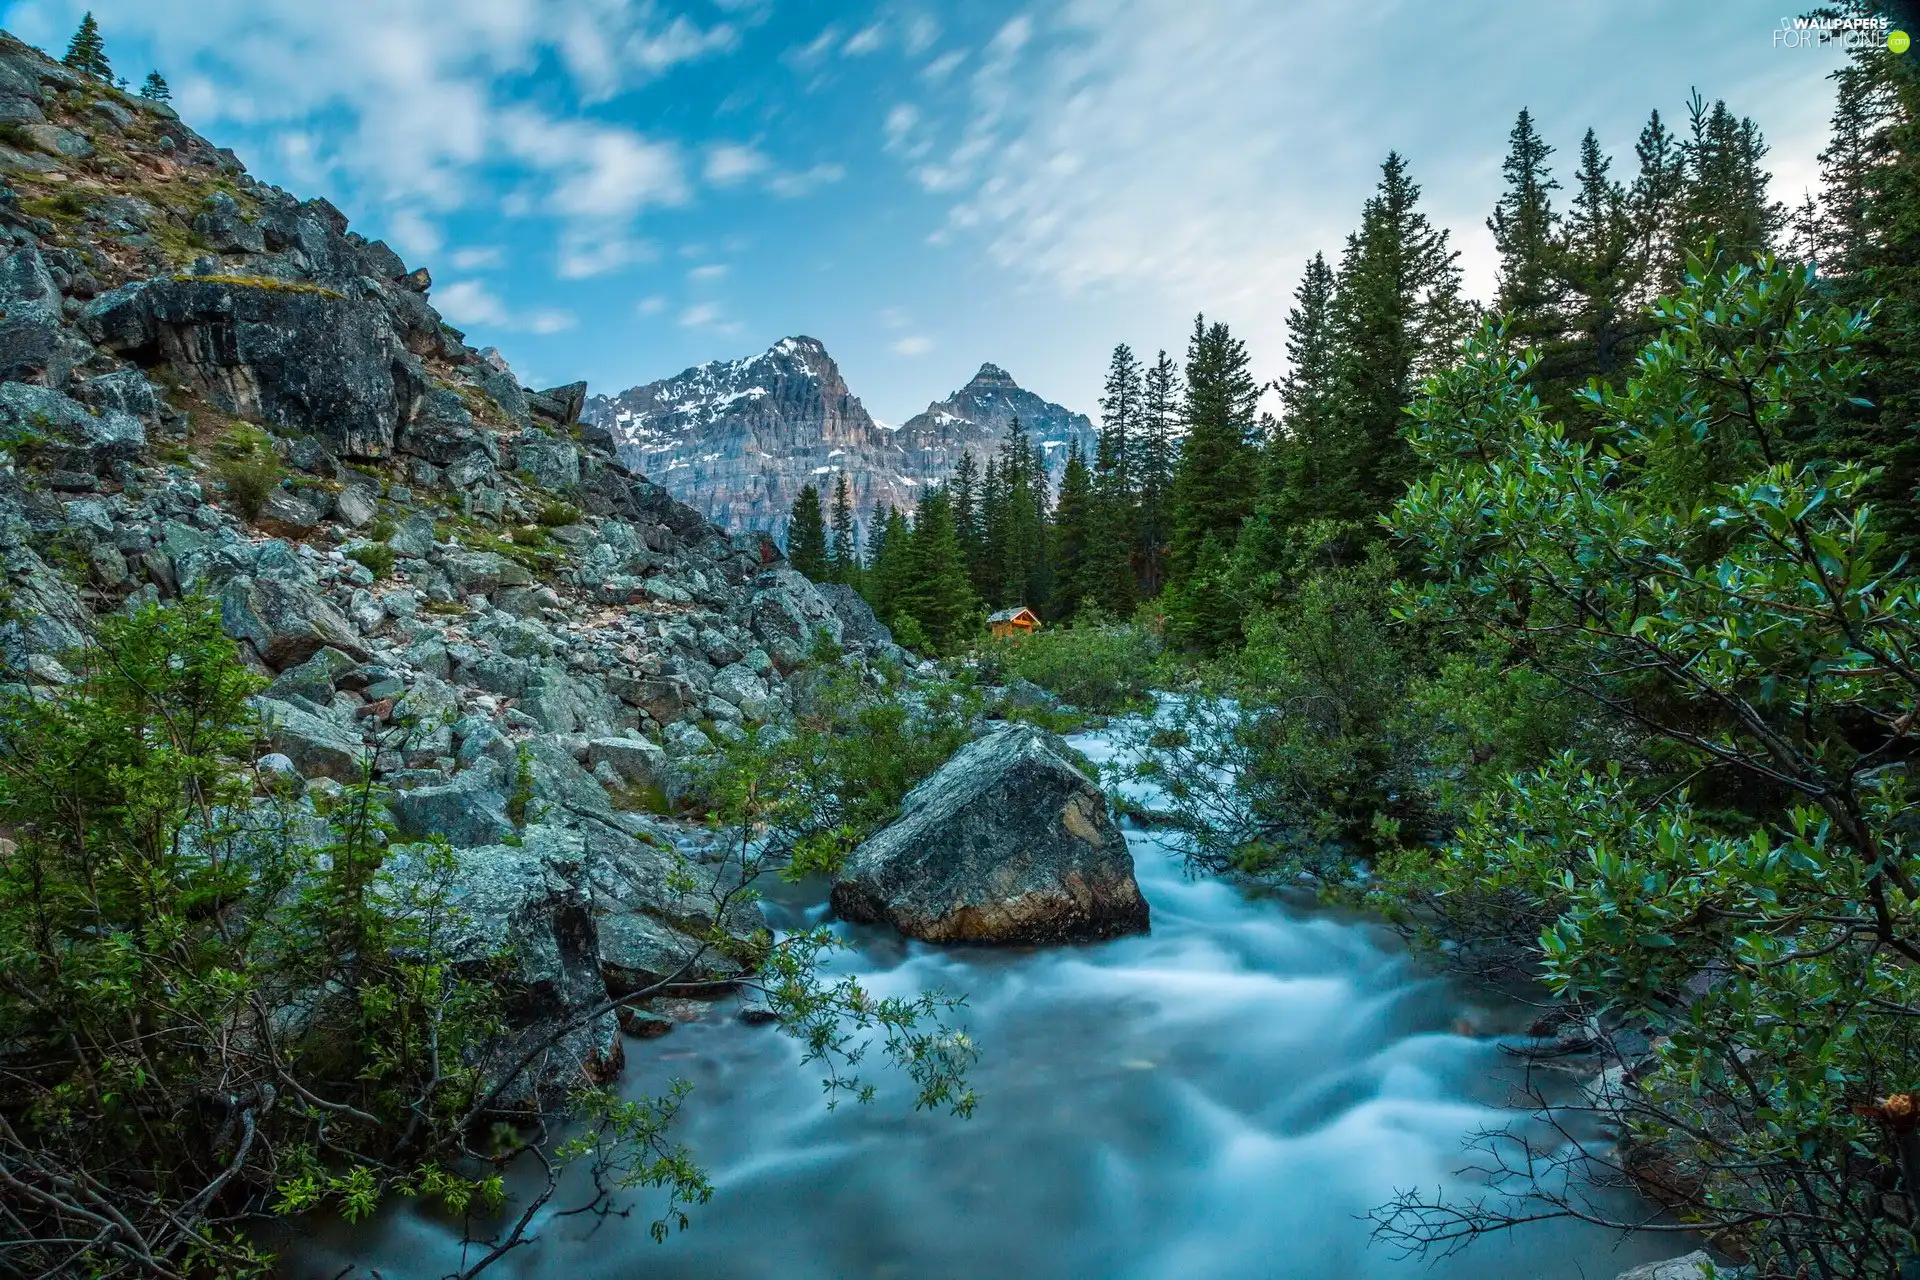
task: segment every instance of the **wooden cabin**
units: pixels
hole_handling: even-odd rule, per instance
[[[1034,612],[1024,606],[995,611],[988,620],[991,633],[996,639],[1029,633],[1041,627],[1041,621]]]

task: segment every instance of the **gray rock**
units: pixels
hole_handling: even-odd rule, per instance
[[[305,661],[284,671],[269,684],[264,692],[267,697],[275,699],[301,698],[316,706],[324,707],[331,701],[338,679],[354,668],[355,659],[336,648],[327,647],[319,650]]]
[[[37,456],[62,469],[103,473],[115,462],[136,460],[147,443],[144,423],[130,414],[112,409],[98,416],[77,401],[49,388],[13,382],[0,383],[0,423],[29,439]]]
[[[273,577],[242,577],[235,577],[222,588],[219,597],[223,629],[233,638],[250,642],[261,658],[277,671],[305,661],[324,646],[332,646],[363,660],[368,655],[350,621],[322,597]]]
[[[578,450],[572,444],[556,441],[539,432],[528,432],[520,436],[515,444],[514,455],[516,469],[524,473],[540,488],[556,491],[573,488],[579,484],[581,476]]]
[[[442,561],[441,567],[451,584],[462,593],[485,594],[503,586],[529,585],[535,582],[530,572],[515,562],[493,552],[450,552]]]
[[[1637,1266],[1619,1274],[1616,1280],[1704,1280],[1713,1259],[1704,1251],[1695,1251],[1682,1257]],[[1720,1274],[1726,1274],[1723,1269]]]
[[[304,777],[328,777],[344,783],[353,783],[360,779],[368,753],[358,736],[333,719],[302,710],[288,703],[261,697],[254,703],[261,713],[266,739],[272,749],[290,759],[295,769]]]
[[[908,795],[899,818],[855,850],[832,889],[833,908],[847,920],[889,923],[910,936],[936,942],[1047,943],[1139,932],[1148,928],[1148,907],[1134,878],[1131,855],[1100,790],[1070,760],[1060,739],[1030,726],[1013,724],[973,741]]]
[[[342,523],[356,529],[364,527],[374,519],[377,513],[376,498],[368,489],[356,485],[349,485],[333,498],[333,515]]]
[[[594,766],[607,765],[624,784],[639,787],[662,786],[667,763],[665,750],[658,745],[643,739],[620,737],[593,739],[588,744],[588,762]]]
[[[752,633],[760,640],[777,668],[784,674],[800,666],[818,636],[824,635],[837,645],[843,638],[843,626],[836,612],[803,575],[783,567],[763,573],[753,580],[750,611]]]
[[[312,529],[320,523],[324,514],[320,506],[300,493],[277,487],[268,494],[260,513],[261,518],[302,530]]]
[[[507,812],[512,773],[495,761],[483,757],[445,783],[395,791],[388,800],[389,811],[396,828],[406,838],[444,837],[453,847],[462,848],[494,844],[512,834],[515,828]]]
[[[246,221],[237,202],[227,193],[217,191],[207,199],[207,209],[195,217],[193,225],[195,231],[214,253],[231,253],[264,254],[267,248],[263,229]]]
[[[118,289],[93,300],[82,313],[81,325],[95,341],[144,363],[169,362],[182,377],[223,411],[243,418],[309,431],[351,458],[388,457],[421,383],[417,362],[405,349],[379,305],[306,284],[239,283],[209,279],[163,277]]]
[[[878,619],[864,598],[853,587],[842,584],[814,584],[814,590],[831,608],[842,624],[841,641],[847,648],[871,653],[877,656],[889,656],[896,645],[890,629]]]
[[[423,514],[414,514],[387,540],[387,545],[400,556],[418,558],[427,556],[434,549],[434,520]]]

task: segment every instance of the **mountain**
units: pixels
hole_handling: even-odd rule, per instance
[[[1031,438],[1046,446],[1050,474],[1057,478],[1072,440],[1090,453],[1096,436],[1091,420],[1020,387],[1006,371],[988,363],[964,386],[896,429],[876,421],[853,394],[821,341],[794,335],[756,356],[699,365],[667,379],[586,400],[581,419],[611,432],[628,464],[651,477],[678,499],[732,530],[762,530],[782,537],[791,506],[806,483],[816,483],[828,499],[837,473],[848,476],[861,530],[880,504],[911,509],[922,486],[946,480],[965,449],[982,464],[997,449],[1017,414]]]

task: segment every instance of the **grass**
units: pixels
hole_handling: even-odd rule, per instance
[[[550,528],[561,527],[577,523],[583,514],[578,507],[564,501],[554,500],[545,503],[540,507],[536,515],[537,524]]]
[[[263,276],[230,274],[200,275],[180,273],[172,277],[176,282],[221,284],[236,287],[256,288],[274,292],[314,295],[335,300],[343,299],[345,295],[320,285],[303,281],[293,281]]]

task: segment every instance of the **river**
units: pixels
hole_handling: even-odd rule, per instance
[[[965,1020],[984,1055],[972,1078],[983,1100],[971,1120],[913,1111],[907,1085],[882,1073],[877,1101],[824,1109],[817,1068],[801,1068],[798,1048],[774,1029],[744,1025],[725,1006],[654,1041],[629,1041],[626,1088],[644,1093],[680,1076],[695,1085],[679,1133],[714,1180],[716,1196],[663,1246],[648,1239],[651,1202],[641,1198],[631,1219],[546,1219],[538,1242],[497,1262],[488,1276],[577,1280],[604,1277],[818,1280],[1166,1280],[1609,1279],[1622,1269],[1690,1246],[1632,1241],[1575,1223],[1547,1223],[1481,1242],[1436,1266],[1371,1243],[1365,1214],[1403,1186],[1475,1192],[1460,1170],[1467,1136],[1501,1122],[1514,1071],[1498,1040],[1524,1030],[1527,1013],[1432,975],[1379,926],[1186,875],[1157,833],[1133,829],[1127,834],[1153,915],[1151,935],[1061,949],[937,949],[861,928],[846,961],[880,995],[939,986],[969,995]],[[356,1261],[390,1280],[427,1280],[457,1267],[458,1246],[444,1225],[402,1209],[349,1236],[323,1230],[300,1249],[299,1275],[331,1278]],[[820,916],[818,894],[769,905],[776,923]],[[1096,761],[1115,752],[1105,734],[1070,739]]]

